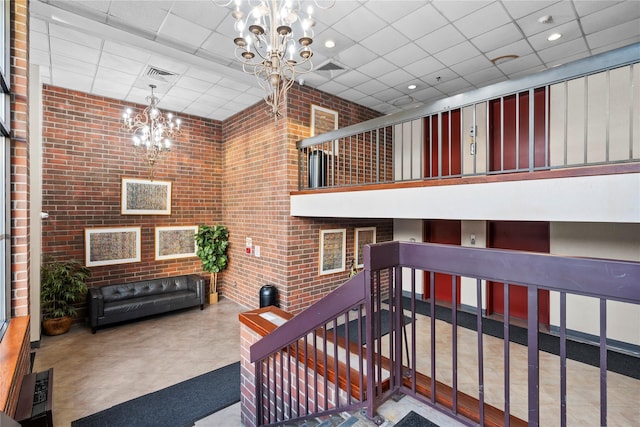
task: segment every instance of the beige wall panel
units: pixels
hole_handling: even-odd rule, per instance
[[[476,104],[476,122],[477,126],[476,153],[476,173],[486,173],[487,171],[488,134],[487,123],[487,110],[488,102]]]
[[[568,105],[567,124],[567,165],[584,164],[585,134],[585,104],[586,100],[585,91],[585,78],[580,78],[567,82],[568,92],[568,97],[567,101]]]
[[[403,129],[402,125],[395,125],[393,132],[393,154],[394,176],[394,180],[398,181],[402,179],[403,163]]]
[[[462,174],[465,175],[474,174],[475,170],[474,165],[476,161],[476,156],[471,154],[471,143],[475,140],[470,137],[470,131],[474,124],[474,106],[468,106],[461,109],[461,119],[462,127],[461,140],[463,157],[462,158]]]
[[[422,153],[423,141],[423,120],[418,119],[411,122],[411,138],[410,143],[412,155],[411,156],[411,179],[419,179],[423,177],[422,171],[423,157]]]
[[[586,95],[587,109],[587,162],[591,163],[596,162],[605,162],[607,158],[607,129],[608,107],[608,99],[607,72],[600,73],[587,77],[587,85],[588,91]],[[579,148],[576,144],[575,151],[577,156]],[[578,104],[574,108],[581,108]]]
[[[629,160],[631,147],[631,131],[633,99],[633,91],[630,90],[632,82],[632,70],[630,66],[613,69],[609,73],[609,116],[610,120],[609,129],[609,161]]]
[[[633,108],[631,116],[633,121],[632,142],[632,157],[635,159],[640,159],[640,64],[631,65],[633,82],[632,84],[633,98]]]
[[[462,221],[461,226],[461,246],[477,248],[486,248],[486,242],[487,238],[486,233],[486,221]],[[477,279],[468,277],[461,277],[461,284],[460,301],[463,306],[472,307],[477,307],[476,285]],[[486,310],[486,281],[483,280],[481,284],[482,291],[481,302],[481,308]],[[472,237],[475,239],[472,244]]]
[[[640,261],[640,224],[575,223],[566,223],[552,222],[551,227],[551,253],[561,255]],[[640,346],[640,306],[610,301],[607,305],[607,324],[608,338]],[[567,295],[567,329],[593,335],[599,335],[599,303],[598,299],[571,295]],[[551,293],[550,323],[555,326],[559,326],[559,297],[558,293]]]

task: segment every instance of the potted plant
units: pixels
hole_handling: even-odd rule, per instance
[[[90,277],[90,271],[76,260],[54,261],[44,263],[41,267],[41,288],[40,292],[43,317],[43,332],[48,335],[59,335],[67,332],[70,328],[77,310],[73,304],[82,298],[86,296],[87,290],[86,280]]]
[[[228,239],[229,234],[225,226],[217,224],[214,226],[200,225],[195,237],[197,248],[197,256],[202,260],[202,266],[204,271],[210,273],[211,278],[210,283],[210,304],[218,302],[217,281],[217,274],[226,268],[228,263],[227,249],[229,244]]]

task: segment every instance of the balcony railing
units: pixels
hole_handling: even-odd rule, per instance
[[[410,181],[546,170],[640,161],[640,113],[638,105],[640,94],[640,46],[636,44],[559,67],[517,80],[507,81],[441,100],[425,106],[396,114],[382,117],[303,140],[298,143],[298,190],[345,187]]]
[[[407,394],[469,425],[567,425],[568,414],[578,413],[590,425],[625,425],[625,414],[619,411],[626,405],[632,413],[637,410],[635,401],[640,384],[638,355],[627,356],[633,379],[612,373],[608,364],[613,354],[607,343],[607,314],[613,301],[629,304],[633,310],[640,310],[640,262],[564,257],[513,251],[418,243],[388,242],[365,247],[365,269],[329,295],[281,326],[251,347],[250,360],[256,365],[255,388],[256,425],[276,425],[366,406],[368,416],[373,419],[380,404],[396,393]],[[599,316],[598,344],[588,348],[597,354],[591,390],[572,390],[568,385],[576,381],[575,365],[567,348],[575,344],[567,333],[567,312],[574,307],[566,301],[577,296],[595,300]],[[526,289],[528,314],[523,345],[513,345],[514,327],[504,320],[499,322],[503,341],[502,352],[487,352],[486,343],[490,338],[482,308],[487,282],[503,284],[505,320],[510,318],[509,292],[513,285]],[[456,304],[447,309],[416,299],[416,277],[424,274],[431,295],[436,295],[435,273],[451,276],[451,301],[457,301],[459,278],[464,278],[462,289],[474,288],[476,307],[462,312]],[[548,360],[548,353],[540,349],[539,312],[541,290],[557,295],[558,304],[552,308],[558,318],[558,360],[552,373],[541,376],[541,360]],[[579,404],[583,394],[594,395],[595,402]],[[608,403],[611,389],[616,390],[615,404]],[[637,315],[631,315],[628,323],[637,328]],[[471,318],[471,327],[462,325],[462,317]],[[502,381],[486,381],[488,376],[497,377]]]

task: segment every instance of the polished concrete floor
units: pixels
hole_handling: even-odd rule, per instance
[[[75,325],[68,334],[55,337],[43,336],[35,357],[34,372],[54,367],[54,426],[69,427],[72,421],[140,396],[169,386],[239,360],[240,351],[238,314],[247,309],[223,298],[217,305],[206,306],[204,310],[192,309],[102,329],[94,335],[85,325]],[[598,369],[569,361],[569,425],[599,425],[598,406]],[[640,425],[640,381],[609,373],[609,426],[625,426]],[[549,396],[558,396],[558,357],[541,353],[541,405],[541,425],[557,426],[559,406],[557,399]],[[502,404],[502,340],[487,338],[485,342],[485,383],[487,398],[498,406]],[[378,411],[387,420],[383,426],[392,426],[411,410],[420,413],[442,427],[462,425],[406,396],[399,403],[387,402]],[[459,387],[471,394],[477,384],[477,368],[472,356],[476,350],[475,333],[460,329],[459,342],[469,342],[471,346],[459,346]],[[240,408],[237,404],[198,422],[195,427],[240,427]],[[438,361],[438,379],[446,382],[448,368],[447,343],[450,338],[450,325],[438,322]],[[526,396],[512,389],[512,411],[526,415]],[[511,365],[511,380],[521,384],[526,374],[526,357],[523,365],[518,362]],[[524,356],[526,348],[512,343],[512,357]],[[429,342],[429,336],[423,334],[417,343],[420,348]],[[429,372],[428,361],[419,363],[420,371]],[[417,320],[416,324],[427,322],[426,318]]]

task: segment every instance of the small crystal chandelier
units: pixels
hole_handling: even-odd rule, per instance
[[[235,5],[232,15],[235,20],[235,29],[239,35],[233,40],[236,46],[235,55],[242,62],[243,71],[256,77],[260,85],[266,92],[265,101],[271,108],[271,113],[276,119],[282,115],[281,110],[285,107],[286,93],[299,75],[308,73],[313,69],[311,44],[314,36],[313,29],[315,22],[312,16],[314,7],[310,5],[301,13],[301,0],[261,0],[257,1],[225,0],[223,6]],[[334,6],[335,0],[329,3],[324,9]],[[313,0],[316,6],[320,7],[317,0]]]
[[[170,151],[174,138],[180,136],[181,132],[180,125],[182,120],[173,118],[172,112],[164,116],[157,106],[159,100],[154,94],[154,90],[157,86],[150,83],[151,95],[146,97],[146,101],[150,104],[142,112],[133,116],[132,110],[129,107],[123,114],[123,121],[122,128],[132,133],[132,139],[134,147],[144,156],[150,168],[150,175],[153,180],[154,166],[157,160],[164,154]]]

